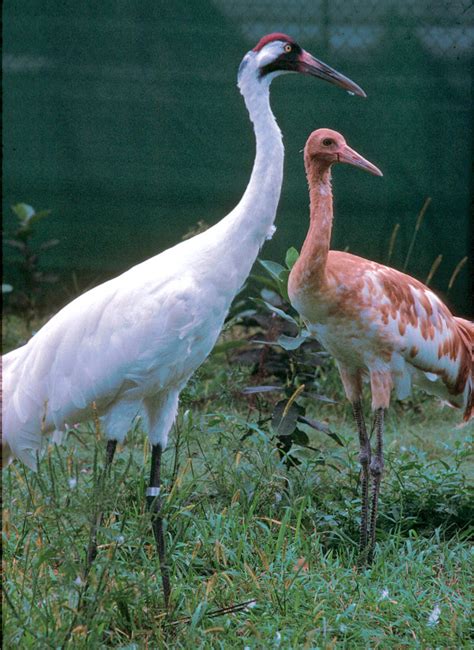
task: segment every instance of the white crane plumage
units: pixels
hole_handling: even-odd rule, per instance
[[[45,433],[63,429],[65,424],[89,419],[95,410],[99,414],[103,431],[108,441],[107,463],[111,462],[117,441],[122,442],[133,419],[139,414],[143,418],[153,450],[150,486],[146,495],[157,504],[154,530],[163,571],[164,549],[159,512],[160,461],[177,409],[180,392],[192,374],[208,356],[219,335],[232,300],[245,281],[264,241],[271,237],[282,183],[284,150],[280,131],[270,108],[269,89],[272,78],[286,72],[299,72],[322,78],[361,96],[363,92],[356,84],[304,51],[288,36],[279,33],[264,36],[254,49],[246,54],[239,68],[238,84],[254,126],[256,141],[256,156],[249,184],[241,200],[234,210],[212,228],[167,250],[73,300],[51,319],[27,344],[3,357],[3,455],[6,462],[15,456],[33,469]],[[166,602],[169,597],[166,571],[163,575]]]

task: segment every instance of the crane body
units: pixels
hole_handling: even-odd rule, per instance
[[[330,251],[327,259],[326,282],[309,290],[290,289],[293,305],[306,320],[309,329],[338,362],[349,382],[352,375],[375,373],[386,378],[373,395],[373,408],[383,405],[388,408],[392,387],[400,400],[410,396],[413,382],[429,393],[445,400],[453,407],[461,408],[468,419],[472,389],[470,346],[472,334],[468,322],[453,316],[437,296],[422,283],[402,272],[346,252]],[[290,282],[290,287],[294,287],[297,282],[298,266]]]

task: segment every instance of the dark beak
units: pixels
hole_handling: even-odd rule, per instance
[[[295,61],[295,71],[320,78],[340,87],[351,93],[362,97],[366,97],[366,93],[356,84],[351,80],[334,69],[314,57],[303,49],[301,53]]]
[[[350,146],[345,145],[344,149],[338,154],[338,161],[350,164],[378,176],[383,176],[381,170],[364,158],[354,150],[349,147]]]

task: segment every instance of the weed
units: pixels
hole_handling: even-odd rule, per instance
[[[21,312],[28,329],[33,320],[38,314],[38,308],[44,297],[44,286],[54,284],[58,281],[58,275],[44,272],[40,266],[40,256],[46,251],[58,245],[59,240],[51,239],[38,244],[33,243],[37,236],[37,231],[39,223],[50,214],[49,210],[36,211],[32,206],[22,203],[11,206],[17,218],[17,227],[9,238],[5,240],[6,244],[15,250],[16,256],[15,264],[18,272],[11,284],[6,284],[2,288],[8,297],[8,301],[11,307]]]

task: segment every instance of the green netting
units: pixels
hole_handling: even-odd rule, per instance
[[[282,258],[288,245],[300,247],[307,227],[308,199],[301,150],[310,131],[323,125],[343,132],[350,144],[385,171],[383,181],[349,168],[335,170],[336,221],[333,245],[384,262],[394,224],[402,224],[391,263],[402,268],[418,212],[427,196],[433,199],[420,230],[408,270],[423,281],[438,254],[444,257],[431,285],[443,294],[455,265],[468,253],[472,116],[470,65],[474,36],[474,11],[461,2],[301,1],[150,1],[56,2],[41,0],[4,2],[4,179],[3,206],[6,230],[12,227],[9,205],[21,201],[52,210],[54,216],[42,225],[44,237],[58,237],[62,243],[44,258],[67,278],[73,273],[93,273],[97,282],[175,243],[201,218],[211,225],[236,205],[247,183],[255,153],[252,129],[236,85],[236,72],[242,56],[263,33],[276,30],[291,33],[306,49],[358,82],[369,95],[365,101],[321,82],[295,76],[278,79],[272,87],[272,105],[285,137],[286,152],[285,177],[275,238],[265,246],[264,257]],[[470,312],[470,266],[464,267],[447,301],[460,313]],[[5,281],[15,284],[10,252],[6,251]]]

